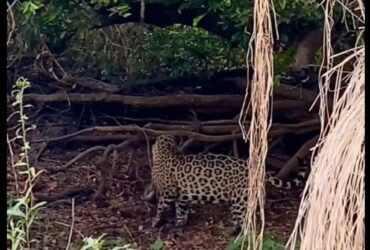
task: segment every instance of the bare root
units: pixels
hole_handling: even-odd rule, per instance
[[[311,139],[301,146],[301,147],[295,154],[281,169],[277,175],[277,178],[281,178],[283,179],[288,176],[290,172],[297,170],[299,166],[299,163],[298,158],[304,159],[302,158],[304,158],[308,155],[311,148],[316,145],[317,141],[319,137],[315,135],[315,137]]]

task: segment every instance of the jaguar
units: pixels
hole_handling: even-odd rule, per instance
[[[152,224],[153,227],[160,227],[166,223],[165,215],[174,205],[175,209],[175,226],[180,227],[184,226],[188,220],[190,204],[219,203],[229,203],[233,225],[233,233],[237,233],[240,229],[242,224],[247,202],[246,194],[248,170],[247,161],[226,155],[209,153],[205,154],[200,154],[186,155],[181,152],[176,142],[175,136],[162,135],[157,137],[152,149],[153,164],[152,171],[152,181],[151,186],[154,186],[158,200],[157,211]],[[294,187],[302,186],[303,180],[306,176],[302,175],[293,181],[285,181],[268,174],[267,182],[280,189],[290,189]]]

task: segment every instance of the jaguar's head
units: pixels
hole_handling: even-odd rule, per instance
[[[154,147],[158,148],[160,150],[168,150],[176,148],[177,146],[176,140],[174,136],[164,135],[162,135],[157,137],[155,142]]]

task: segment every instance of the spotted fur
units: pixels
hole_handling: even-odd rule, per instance
[[[236,231],[240,228],[246,208],[246,196],[245,194],[248,172],[247,164],[245,160],[219,154],[211,154],[185,155],[180,152],[178,148],[174,136],[163,136],[158,137],[152,149],[153,157],[152,182],[157,192],[158,200],[157,213],[153,222],[153,227],[159,227],[165,223],[165,219],[163,215],[175,203],[176,215],[176,226],[182,226],[186,224],[189,212],[189,204],[216,203],[229,202],[233,222]],[[300,181],[293,182],[281,180],[269,175],[267,181],[276,187],[283,189],[289,189],[293,187],[301,185]]]

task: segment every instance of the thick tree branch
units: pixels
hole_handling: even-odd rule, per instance
[[[136,108],[148,108],[155,109],[160,108],[183,107],[197,109],[210,109],[214,108],[227,111],[228,110],[240,109],[244,97],[240,95],[203,95],[191,94],[160,96],[153,96],[149,97],[109,94],[105,92],[82,94],[73,93],[69,94],[57,92],[57,93],[45,95],[39,94],[27,94],[23,97],[25,102],[47,103],[56,102],[81,103],[86,103],[99,102],[126,105]],[[312,91],[295,89],[294,88],[282,85],[275,89],[274,95],[282,97],[289,98],[288,100],[276,100],[273,105],[275,110],[294,109],[301,109],[308,110],[316,98],[316,94]],[[13,101],[14,97],[7,97]],[[318,108],[318,103],[316,103],[315,108]]]

